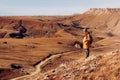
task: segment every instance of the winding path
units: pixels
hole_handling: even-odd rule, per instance
[[[57,58],[63,55],[69,54],[74,52],[78,52],[80,50],[71,50],[73,51],[68,51],[57,54],[53,55],[48,58],[47,58],[43,61],[39,63],[36,67],[36,68],[35,72],[31,73],[31,74],[19,77],[11,79],[9,80],[29,80],[27,79],[32,80],[37,80],[38,77],[36,75],[40,73],[41,69],[41,65],[42,66],[50,60],[56,58]],[[34,79],[31,79],[32,78]]]

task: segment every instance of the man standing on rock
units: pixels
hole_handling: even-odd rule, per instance
[[[88,58],[89,56],[90,51],[89,48],[91,43],[92,45],[92,37],[88,31],[87,32],[87,27],[86,29],[85,27],[84,32],[83,45],[83,47],[86,53],[86,57],[84,58]]]

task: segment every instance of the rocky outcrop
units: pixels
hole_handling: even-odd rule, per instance
[[[11,33],[8,35],[12,38],[22,38],[26,36],[25,34],[27,31],[27,30],[22,24],[22,20],[20,20],[18,24],[19,25],[13,26],[14,31],[15,30],[19,32],[17,33]]]
[[[92,8],[86,12],[84,13],[87,14],[94,14],[95,15],[106,14],[119,13],[120,15],[120,8]]]

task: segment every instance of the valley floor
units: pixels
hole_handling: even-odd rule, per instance
[[[78,67],[79,67],[87,60],[84,60],[84,58],[85,54],[83,49],[81,49],[75,48],[75,46],[71,44],[76,40],[72,39],[53,38],[37,38],[35,39],[0,39],[0,79],[4,80],[5,79],[9,79],[18,77],[17,80],[23,80],[24,77],[26,79],[24,80],[29,80],[33,78],[37,78],[41,80],[43,80],[48,74],[48,80],[61,80],[60,74],[62,77],[63,75],[59,70],[59,68],[57,72],[58,73],[56,73],[56,69],[58,68],[65,63],[73,65],[72,62],[74,62],[77,67],[77,64],[79,64]],[[98,74],[99,73],[103,71],[101,69],[111,64],[106,63],[107,59],[108,59],[112,62],[114,58],[114,54],[112,58],[112,53],[116,53],[115,55],[119,57],[120,42],[119,41],[120,38],[116,37],[114,37],[109,39],[109,38],[93,43],[93,47],[91,49],[90,59],[89,57],[86,65],[88,66],[93,63],[96,61],[101,64],[107,64],[105,65],[99,65],[99,69],[95,70],[94,74],[90,75],[88,75],[89,73],[89,69],[86,69],[88,70],[88,74],[83,75],[86,70],[83,70],[82,70],[81,74],[78,70],[78,75],[80,76],[82,75],[83,77],[76,79],[68,78],[68,80],[80,80],[85,78],[85,80],[89,80],[90,78],[93,80],[96,78],[92,76],[97,73],[98,70]],[[56,78],[53,79],[53,75],[51,75],[52,73],[49,71],[53,71],[54,74],[54,70],[55,70],[55,74],[59,74],[59,76],[56,75]],[[18,65],[22,68],[18,69],[17,69],[11,66],[12,64],[17,65]],[[120,66],[117,61],[116,64],[115,69],[119,71]],[[107,75],[111,75],[109,74],[104,75],[105,79],[97,77],[96,80],[103,79],[103,80],[107,79]],[[120,77],[119,73],[114,72],[114,73],[119,76],[112,76],[116,79],[113,80],[117,80],[118,77]],[[67,70],[70,68],[68,67],[64,69],[61,70],[66,71],[65,75],[67,75]],[[104,56],[110,53],[111,55],[111,57],[108,56],[106,59]],[[112,69],[112,71],[114,71],[113,69],[114,65],[113,67],[114,61],[113,64],[111,62]],[[95,55],[96,59],[91,61],[91,58],[94,58]],[[75,66],[71,67],[73,68],[69,67],[74,70]],[[96,57],[99,56],[101,56],[102,54],[102,57],[98,58]],[[115,60],[118,59],[119,61],[119,58],[115,58]],[[71,76],[75,78],[75,75]],[[107,68],[104,69],[107,71]],[[111,78],[108,77],[109,79],[110,80]],[[66,77],[65,80],[67,80]],[[74,61],[78,60],[75,62]],[[82,66],[85,67],[87,66]],[[99,75],[100,76],[103,74]],[[41,76],[43,77],[38,77]]]

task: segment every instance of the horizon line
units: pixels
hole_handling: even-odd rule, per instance
[[[2,15],[4,14],[0,14],[0,17],[4,17],[7,16],[5,17],[10,16],[14,16],[12,17],[17,16],[22,16],[20,17],[25,16],[62,16],[60,17],[64,16],[68,16],[79,15],[84,13],[92,9],[120,9],[120,8],[90,8],[81,12],[68,14],[39,14],[41,15],[37,14],[32,14],[34,15],[30,14],[9,14],[11,15],[7,14]]]

